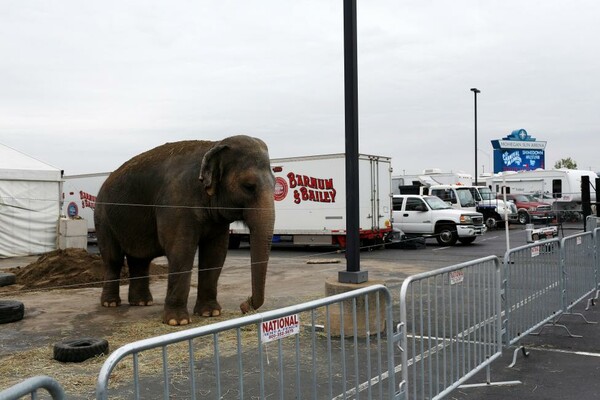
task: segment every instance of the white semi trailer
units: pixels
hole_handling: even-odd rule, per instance
[[[271,164],[276,179],[275,194],[275,213],[274,243],[283,242],[296,245],[331,245],[346,247],[346,199],[345,154],[332,154],[327,155],[272,159]],[[387,157],[361,154],[359,158],[359,214],[360,240],[365,244],[383,243],[392,233],[391,221],[392,217],[391,159]],[[248,236],[248,229],[240,222],[231,224],[230,246],[235,247]]]
[[[96,196],[101,186],[111,172],[102,172],[96,173],[63,176],[63,183],[61,213],[63,216],[71,218],[82,218],[87,222],[88,238],[95,239],[94,212],[96,201]]]

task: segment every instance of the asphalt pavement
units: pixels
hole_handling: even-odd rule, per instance
[[[573,313],[580,313],[589,321],[595,323],[587,323],[580,315],[564,315],[555,326],[544,327],[539,336],[528,335],[522,340],[527,356],[519,348],[504,349],[502,357],[494,361],[491,366],[489,384],[486,371],[479,373],[467,383],[472,384],[482,383],[483,387],[469,388],[458,388],[446,398],[460,400],[473,399],[529,399],[533,400],[552,399],[600,399],[600,323],[600,303],[586,311],[584,303],[574,308]],[[522,383],[504,386],[503,382],[519,381]],[[512,368],[508,366],[513,362],[516,349],[516,363]],[[582,337],[570,337],[569,334],[576,335]]]

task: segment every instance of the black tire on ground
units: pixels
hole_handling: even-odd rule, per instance
[[[24,318],[24,305],[21,301],[5,300],[0,300],[0,324],[18,321]]]
[[[465,238],[460,238],[458,239],[461,243],[465,245],[469,245],[473,243],[475,241],[476,237],[463,237]]]
[[[436,239],[439,245],[446,246],[452,246],[456,243],[458,239],[458,235],[455,226],[451,225],[442,225],[437,229],[436,234]]]
[[[104,339],[90,338],[83,338],[65,340],[54,345],[54,359],[61,362],[81,362],[93,357],[104,354],[108,354],[109,350],[108,341]]]
[[[518,220],[520,224],[528,224],[530,219],[528,213],[523,211],[519,211],[518,214]]]
[[[5,286],[11,285],[15,283],[16,283],[16,275],[12,273],[0,273],[0,287]]]

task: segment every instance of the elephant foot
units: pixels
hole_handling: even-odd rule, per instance
[[[218,302],[213,300],[214,301],[202,302],[197,302],[194,311],[194,315],[199,315],[203,317],[216,317],[221,315],[222,308]]]
[[[143,301],[131,302],[130,300],[129,304],[132,306],[149,306],[153,305],[153,301],[151,300],[149,301]]]
[[[119,295],[119,290],[118,286],[114,287],[114,285],[105,285],[102,290],[101,299],[101,305],[104,307],[117,307],[121,305],[121,299]]]
[[[149,294],[146,296],[134,296],[130,295],[128,301],[129,299],[129,304],[132,306],[149,306],[153,305],[153,300],[152,296]]]
[[[106,296],[102,296],[101,299],[101,303],[103,307],[117,307],[121,305],[121,301],[120,297],[113,298]]]
[[[187,310],[172,310],[174,309],[167,310],[165,309],[163,316],[163,323],[171,326],[186,325],[190,324],[192,321],[188,314]]]

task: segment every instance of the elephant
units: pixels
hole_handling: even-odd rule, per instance
[[[227,254],[230,222],[243,220],[249,229],[252,294],[239,306],[243,314],[257,309],[264,303],[267,268],[271,247],[275,215],[274,206],[274,176],[271,168],[267,145],[261,139],[240,135],[216,141],[193,140],[168,143],[133,157],[109,175],[98,192],[94,217],[98,246],[104,265],[104,282],[101,295],[101,305],[107,307],[120,306],[119,277],[126,257],[130,276],[128,299],[130,305],[146,306],[154,304],[149,285],[149,264],[155,257],[166,256],[169,270],[167,290],[162,320],[167,325],[188,325],[191,321],[187,306],[194,259],[198,250],[198,279],[197,298],[193,313],[205,317],[220,316],[222,309],[217,300],[217,284]]]

